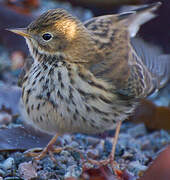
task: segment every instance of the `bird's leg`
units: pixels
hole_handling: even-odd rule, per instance
[[[45,155],[49,152],[51,159],[54,160],[52,153],[53,151],[54,153],[54,147],[53,146],[57,139],[59,135],[57,133],[50,141],[47,145],[39,155],[35,157],[35,160],[42,160],[40,159],[44,158]],[[57,147],[58,151],[56,149],[55,152],[57,153],[61,152],[62,148],[60,148],[58,149]]]
[[[116,147],[119,135],[120,129],[122,123],[120,120],[117,124],[115,135],[113,139],[112,140],[112,150],[110,156],[110,163],[113,170],[114,170],[114,165],[116,164],[114,160]]]
[[[50,141],[44,149],[40,148],[36,148],[30,149],[24,153],[28,156],[34,157],[35,160],[40,160],[44,158],[47,153],[48,153],[51,159],[51,160],[55,162],[56,161],[54,157],[53,153],[57,153],[56,154],[61,152],[62,150],[66,150],[73,151],[79,153],[81,160],[84,161],[84,156],[82,152],[78,150],[71,147],[53,147],[54,144],[59,136],[57,133]]]
[[[53,153],[59,153],[64,149],[60,147],[56,148],[53,147],[53,146],[57,139],[59,135],[57,133],[50,141],[47,145],[42,151],[41,147],[40,149],[32,149],[25,152],[25,153],[27,156],[31,156],[34,157],[35,160],[41,160],[48,152],[50,156],[50,157],[54,162],[55,160],[54,156],[53,158]],[[35,152],[37,150],[40,152]]]
[[[88,159],[88,162],[92,164],[101,166],[104,165],[110,164],[112,169],[113,169],[114,172],[115,170],[116,162],[114,160],[116,146],[118,139],[119,134],[121,125],[122,122],[120,121],[117,123],[115,135],[112,141],[112,150],[110,154],[108,159],[99,161],[95,160]]]

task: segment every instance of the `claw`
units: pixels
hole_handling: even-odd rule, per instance
[[[44,148],[33,148],[29,149],[25,151],[24,150],[24,154],[25,156],[34,157],[39,155],[43,149]]]
[[[118,167],[118,165],[114,160],[115,151],[117,142],[120,129],[121,125],[121,121],[120,120],[117,124],[116,132],[115,133],[115,137],[113,139],[113,143],[112,150],[108,159],[102,160],[96,161],[98,160],[87,159],[87,163],[88,162],[91,164],[99,166],[105,166],[109,164],[111,165],[111,167],[115,174],[117,174],[118,170],[116,167]]]

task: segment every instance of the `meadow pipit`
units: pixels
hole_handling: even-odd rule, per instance
[[[131,38],[135,36],[140,26],[144,23],[155,17],[153,12],[160,6],[159,2],[148,5],[144,5],[133,11],[119,14],[102,16],[90,19],[83,24],[76,18],[71,15],[66,11],[61,9],[55,9],[47,11],[38,18],[27,27],[18,29],[9,30],[24,37],[27,43],[34,62],[29,70],[24,76],[22,88],[22,98],[27,114],[27,122],[40,129],[52,134],[56,134],[46,147],[36,159],[41,159],[47,151],[59,151],[52,147],[58,136],[67,133],[85,133],[89,134],[100,133],[117,127],[112,151],[108,160],[102,161],[103,164],[110,163],[114,167],[114,153],[121,123],[133,112],[141,98],[144,98],[160,87],[161,80],[169,76],[167,69],[169,63],[168,58],[161,61],[160,56],[156,59],[152,59],[152,54],[148,56],[147,51],[143,51],[143,57],[137,54],[138,51],[134,49],[131,43]],[[98,163],[92,160],[91,163]]]

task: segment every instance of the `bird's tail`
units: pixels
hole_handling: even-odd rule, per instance
[[[127,26],[129,31],[130,37],[134,37],[138,31],[141,25],[147,22],[157,16],[156,15],[154,12],[155,11],[156,11],[161,4],[161,2],[157,2],[155,3],[149,4],[138,6],[137,8],[129,10],[129,12],[121,13],[119,14],[119,18],[123,20],[124,20],[124,22]]]
[[[138,38],[132,38],[131,41],[131,43],[137,54],[141,59],[150,72],[152,76],[154,85],[154,89],[152,90],[156,90],[162,88],[169,80],[170,82],[170,54],[163,54],[163,51],[158,47],[154,45],[147,43],[142,40]]]

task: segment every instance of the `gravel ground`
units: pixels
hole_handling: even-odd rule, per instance
[[[151,132],[148,132],[143,124],[137,125],[127,122],[121,126],[121,131],[116,149],[116,154],[115,159],[118,164],[120,169],[126,169],[129,173],[137,178],[139,176],[146,170],[149,164],[158,154],[162,150],[170,143],[170,136],[168,132],[163,130]],[[82,173],[82,162],[78,152],[68,150],[64,150],[58,154],[55,154],[56,164],[51,160],[49,156],[47,156],[43,159],[38,162],[38,164],[31,162],[31,158],[24,156],[23,152],[18,151],[16,152],[11,152],[7,151],[0,154],[0,176],[4,177],[5,180],[14,179],[19,179],[21,178],[26,179],[26,173],[28,170],[30,176],[35,179],[41,180],[54,179],[64,179],[68,177],[79,177]],[[112,138],[111,137],[107,137],[103,139],[98,137],[90,136],[79,134],[73,135],[65,135],[59,139],[59,143],[58,144],[62,147],[71,147],[81,151],[84,155],[94,159],[105,159],[109,155],[112,146],[111,142]],[[87,163],[86,165],[89,167],[95,167]]]

